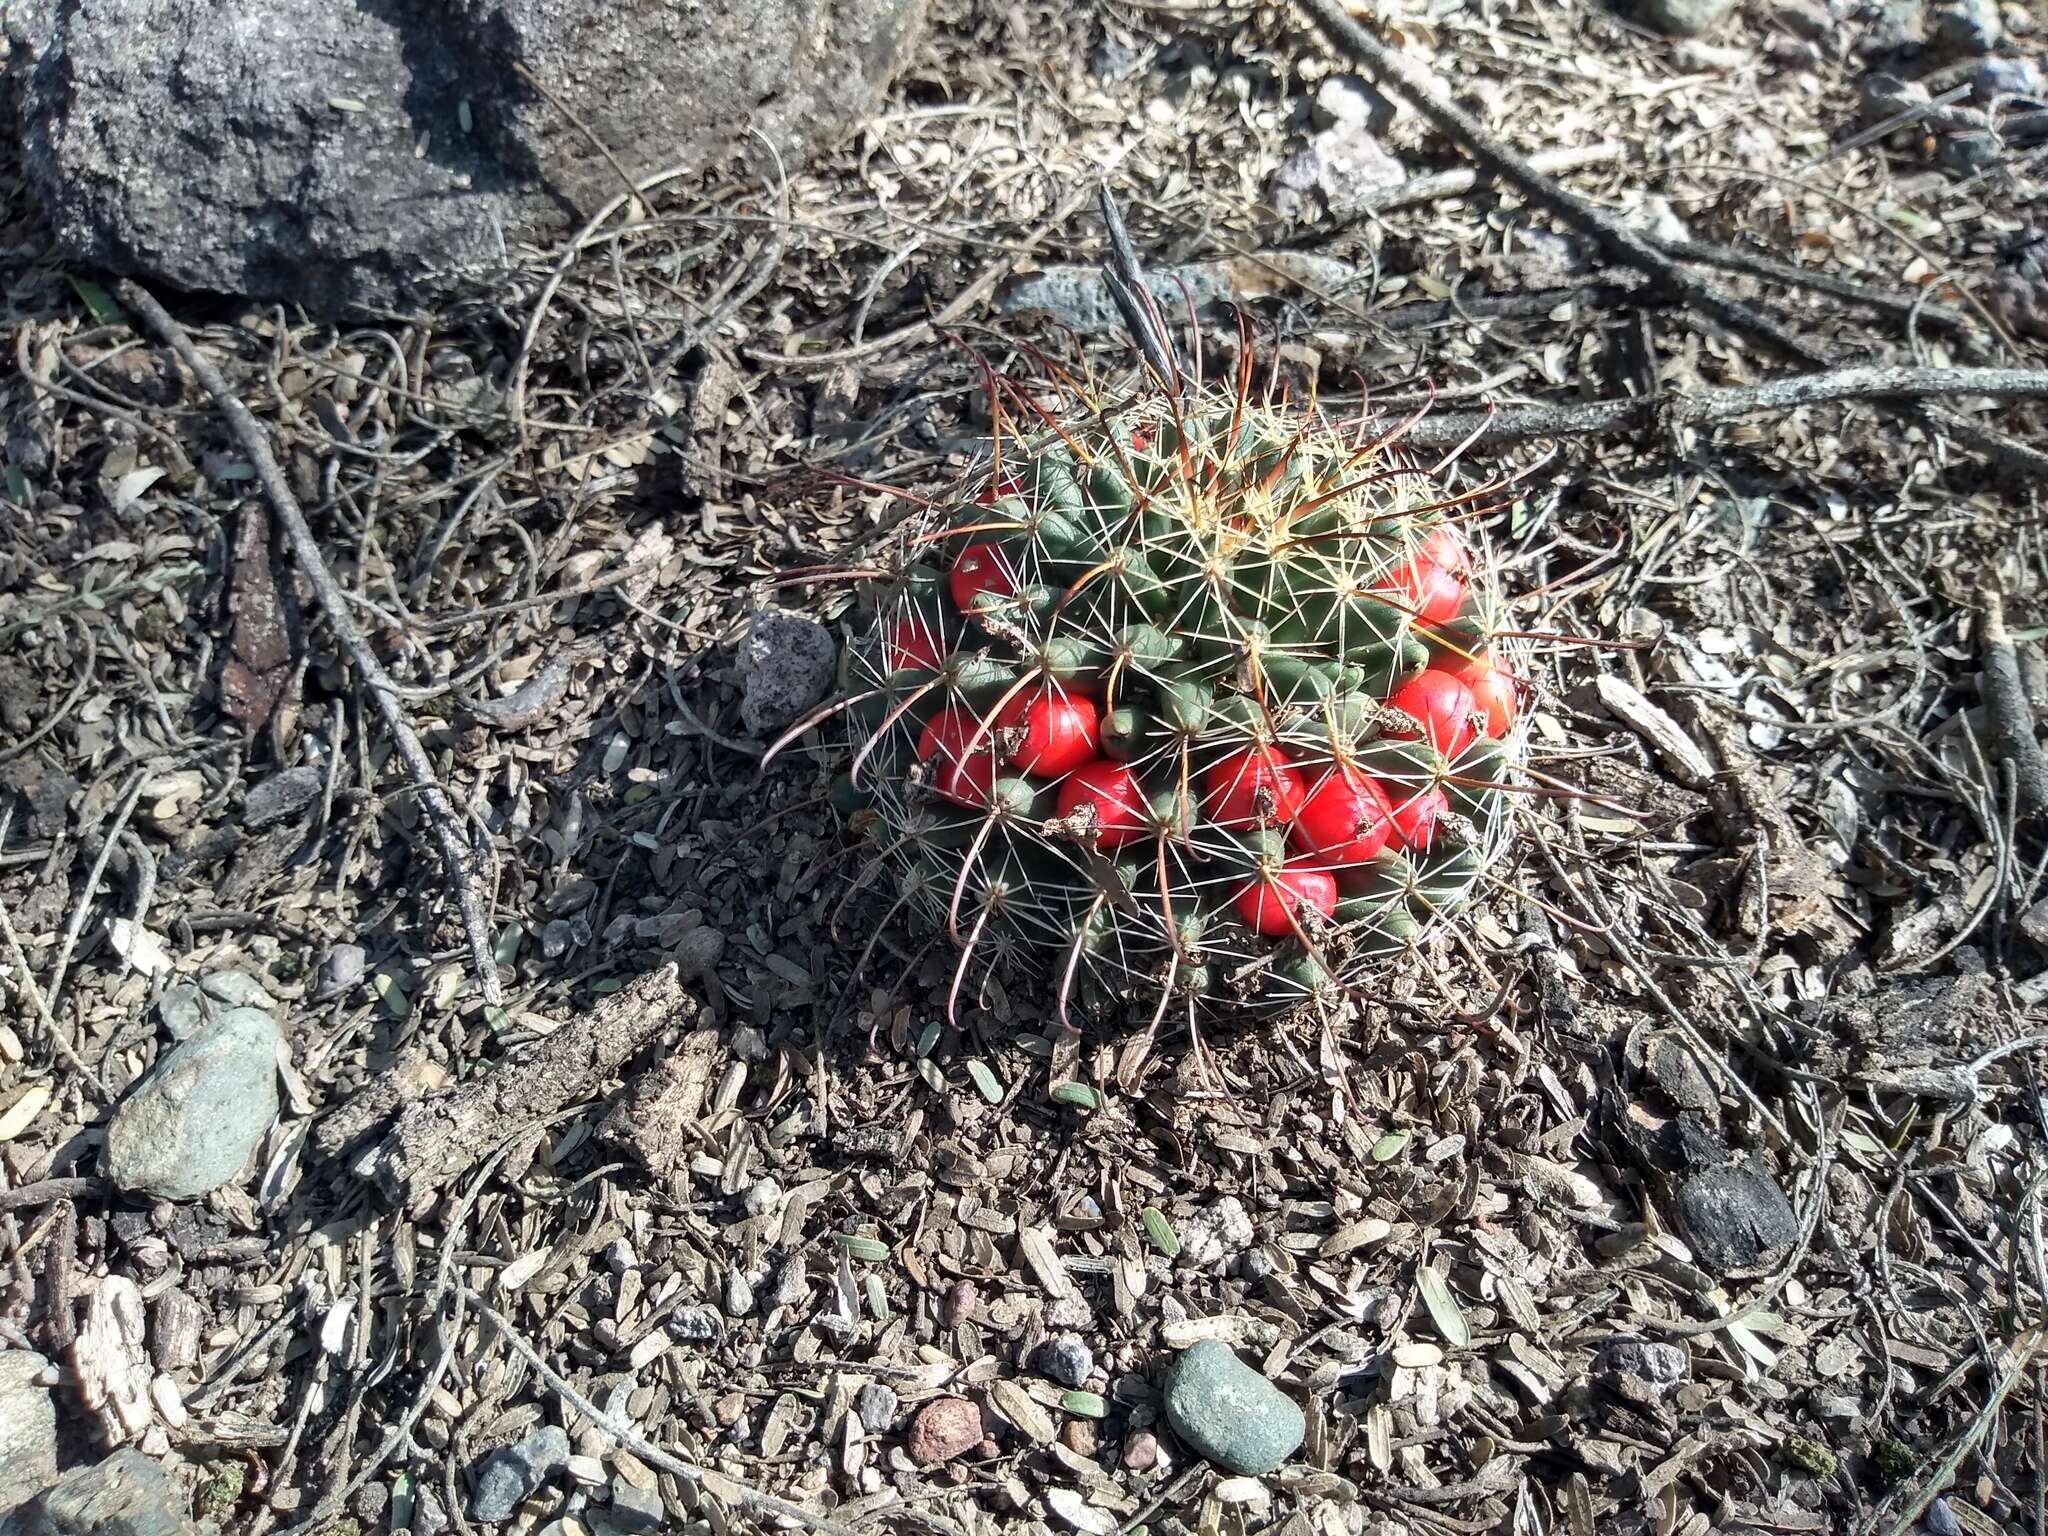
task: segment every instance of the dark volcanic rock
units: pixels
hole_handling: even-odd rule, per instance
[[[790,159],[831,140],[871,106],[919,23],[922,0],[374,0],[338,5],[328,0],[27,0],[2,10],[13,50],[9,69],[28,177],[72,257],[181,286],[295,301],[322,313],[435,296],[467,274],[506,265],[506,241],[549,238],[578,223],[620,190],[618,174],[568,116],[581,120],[636,179],[668,165],[713,165],[757,125]],[[520,78],[523,66],[567,114]]]
[[[1694,1173],[1679,1186],[1675,1202],[1678,1227],[1703,1267],[1719,1275],[1780,1258],[1798,1239],[1799,1221],[1787,1197],[1770,1177],[1751,1164],[1735,1163]]]

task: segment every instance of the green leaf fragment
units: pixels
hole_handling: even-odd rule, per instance
[[[385,972],[377,972],[371,979],[371,986],[386,1010],[394,1020],[403,1021],[411,1012],[411,1001],[396,978]]]
[[[1080,1390],[1069,1390],[1062,1395],[1062,1406],[1066,1412],[1075,1416],[1099,1420],[1107,1417],[1107,1405],[1105,1400],[1096,1393]]]
[[[69,282],[96,322],[103,325],[126,324],[126,315],[105,288],[92,280],[70,277]]]
[[[1049,1097],[1055,1102],[1084,1109],[1092,1112],[1101,1108],[1103,1100],[1099,1091],[1090,1085],[1075,1081],[1065,1081],[1054,1086]]]
[[[1149,1238],[1162,1254],[1169,1258],[1177,1257],[1181,1250],[1181,1243],[1171,1224],[1163,1213],[1154,1207],[1148,1206],[1141,1209],[1140,1218]]]
[[[1418,1273],[1418,1287],[1433,1324],[1441,1337],[1455,1348],[1468,1348],[1471,1341],[1470,1328],[1442,1272],[1425,1265]]]
[[[891,1256],[891,1250],[887,1245],[873,1238],[857,1234],[835,1234],[833,1241],[851,1259],[868,1262],[886,1262]]]
[[[965,1064],[968,1074],[977,1090],[986,1101],[993,1105],[1001,1105],[1005,1096],[1001,1082],[987,1065],[978,1059],[971,1059]]]
[[[1370,1156],[1375,1163],[1385,1163],[1400,1155],[1410,1139],[1410,1132],[1403,1130],[1385,1133],[1376,1141],[1371,1149]]]

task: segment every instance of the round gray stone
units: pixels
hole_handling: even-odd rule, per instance
[[[1221,1469],[1240,1475],[1262,1475],[1275,1469],[1300,1446],[1306,1432],[1302,1409],[1219,1340],[1204,1340],[1185,1350],[1170,1366],[1165,1384],[1165,1411],[1172,1429],[1190,1448]]]
[[[783,730],[824,698],[833,683],[837,657],[836,645],[827,627],[806,615],[769,608],[755,617],[739,650],[738,665],[744,684],[740,715],[748,731],[760,737]]]
[[[276,1063],[282,1037],[270,1015],[251,1008],[232,1008],[215,1016],[165,1054],[121,1102],[108,1127],[104,1152],[105,1172],[124,1190],[170,1199],[196,1198],[232,1182],[243,1172],[279,1111]]]

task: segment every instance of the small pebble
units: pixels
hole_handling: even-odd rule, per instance
[[[742,1197],[743,1208],[748,1215],[759,1216],[779,1208],[783,1198],[782,1190],[776,1179],[764,1177],[747,1188]]]
[[[192,983],[181,983],[167,988],[155,1004],[159,1020],[166,1032],[175,1040],[184,1041],[199,1028],[208,1015],[200,989]]]
[[[971,1280],[962,1279],[955,1282],[947,1291],[942,1313],[943,1324],[949,1328],[956,1328],[973,1313],[978,1297],[978,1289]]]
[[[726,943],[725,935],[717,929],[707,926],[700,926],[686,931],[676,940],[671,953],[681,975],[688,980],[703,980],[711,975],[722,956]]]
[[[314,1001],[327,1001],[343,995],[360,983],[367,969],[367,952],[363,946],[351,943],[338,943],[330,947],[323,959]]]
[[[1225,1196],[1190,1219],[1181,1232],[1181,1260],[1194,1267],[1205,1268],[1223,1259],[1233,1257],[1251,1244],[1255,1235],[1255,1228],[1241,1201],[1236,1196]]]
[[[1098,1432],[1094,1421],[1083,1418],[1071,1418],[1062,1426],[1061,1439],[1068,1449],[1081,1456],[1093,1458],[1097,1450]]]
[[[228,970],[209,974],[200,979],[199,988],[206,996],[223,1005],[232,1008],[243,1007],[272,1012],[276,1002],[255,978],[242,971]]]
[[[697,1306],[680,1308],[668,1319],[668,1327],[673,1337],[686,1342],[706,1342],[717,1338],[722,1331],[722,1321],[717,1310],[709,1307]]]
[[[744,1274],[736,1268],[728,1271],[725,1279],[723,1305],[727,1316],[735,1319],[745,1317],[753,1311],[755,1303],[754,1289]]]
[[[1127,1436],[1124,1443],[1122,1463],[1129,1471],[1142,1472],[1150,1470],[1157,1463],[1159,1452],[1157,1437],[1150,1430],[1138,1430]]]
[[[956,1397],[940,1397],[926,1404],[913,1420],[906,1447],[911,1460],[921,1465],[933,1465],[948,1461],[981,1444],[985,1432],[979,1407],[967,1399]]]
[[[477,1467],[470,1514],[477,1521],[496,1522],[508,1519],[519,1506],[568,1463],[571,1453],[567,1434],[559,1425],[539,1425],[520,1441],[488,1453]]]
[[[2018,58],[1991,58],[1981,62],[1972,78],[1972,98],[1979,102],[1988,102],[1998,97],[2019,97],[2037,99],[2043,95],[2043,82],[2039,71],[2031,60]]]
[[[1255,1476],[1271,1472],[1301,1445],[1307,1424],[1301,1408],[1221,1341],[1204,1340],[1183,1351],[1168,1370],[1164,1395],[1165,1414],[1176,1433],[1198,1454],[1227,1472]]]
[[[884,1384],[872,1383],[861,1387],[856,1400],[857,1413],[863,1427],[871,1435],[885,1434],[894,1423],[899,1407],[899,1400],[896,1391]]]
[[[611,1484],[610,1521],[619,1530],[629,1532],[655,1531],[661,1529],[666,1517],[662,1499],[657,1491],[638,1487],[621,1477],[614,1477]]]
[[[1596,1358],[1595,1371],[1632,1374],[1660,1387],[1676,1385],[1686,1379],[1689,1363],[1685,1349],[1673,1344],[1630,1337],[1611,1339]]]
[[[1069,1388],[1080,1388],[1094,1372],[1094,1359],[1089,1345],[1076,1334],[1064,1334],[1041,1343],[1034,1357],[1037,1369],[1051,1380]]]
[[[829,629],[806,614],[770,609],[757,614],[739,648],[738,667],[744,686],[740,715],[747,731],[758,737],[782,731],[819,702],[832,685],[838,651]]]

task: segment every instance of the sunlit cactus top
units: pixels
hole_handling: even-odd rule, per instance
[[[906,520],[867,591],[845,665],[847,760],[835,794],[896,876],[899,897],[958,947],[952,995],[989,964],[1036,972],[1063,1016],[1076,1002],[1158,1015],[1176,1002],[1268,1009],[1332,1002],[1360,988],[1482,882],[1507,837],[1507,792],[1525,756],[1494,568],[1465,528],[1497,486],[1455,497],[1399,447],[1402,425],[1252,399],[1249,362],[1233,388],[1162,382],[1051,409],[1011,386],[1012,410],[997,409],[992,458],[956,495]]]

